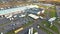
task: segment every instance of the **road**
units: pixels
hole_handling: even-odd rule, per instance
[[[57,15],[60,19],[60,6],[56,6],[56,9]],[[60,26],[57,24],[55,24],[57,27],[60,33]]]
[[[60,17],[60,6],[56,6],[57,16]]]
[[[38,34],[46,34],[46,32],[42,31],[42,30],[37,28],[37,25],[42,22],[41,21],[40,19],[36,21],[35,20],[33,24],[23,30],[18,33],[19,34],[24,34],[28,29],[32,27],[38,31]]]

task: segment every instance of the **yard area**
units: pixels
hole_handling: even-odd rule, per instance
[[[47,16],[47,12],[49,14],[50,18],[58,16],[56,14],[56,7],[54,6],[48,7],[50,6],[39,6],[45,8],[45,10],[44,15],[45,13]]]
[[[36,32],[38,31],[35,29],[33,29],[33,34]]]
[[[59,34],[60,34],[60,18],[58,18],[54,21],[55,25],[57,25],[59,30]]]
[[[53,18],[51,17],[56,17],[56,10],[55,6],[53,6],[48,9],[49,11],[50,17]]]
[[[52,32],[39,25],[41,30],[42,30],[48,34],[54,34]]]
[[[59,25],[60,27],[60,18],[58,18],[55,20],[55,24]]]
[[[41,9],[41,7],[45,9],[44,15],[46,16],[48,13],[50,18],[58,16],[56,14],[56,7],[54,6],[48,7],[50,6],[39,6]]]
[[[45,21],[42,21],[41,25],[42,23],[42,27],[44,24],[45,27],[50,29],[58,34],[59,34],[58,28],[54,25],[51,27],[50,28],[50,23],[49,22],[44,20]]]

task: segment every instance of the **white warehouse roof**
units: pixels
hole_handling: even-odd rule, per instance
[[[29,14],[28,16],[32,17],[34,19],[38,19],[40,17],[33,14]]]
[[[53,21],[57,18],[55,17],[51,18],[47,21],[53,22],[51,21]]]
[[[39,6],[35,5],[27,5],[29,6],[25,6],[13,8],[2,10],[0,10],[0,15],[2,15],[10,13],[19,11],[23,11],[29,8],[37,7],[36,8]]]

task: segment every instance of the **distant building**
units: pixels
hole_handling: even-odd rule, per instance
[[[37,2],[39,0],[28,0],[28,2]]]
[[[42,4],[42,5],[52,7],[50,6],[55,6],[51,4]]]
[[[39,0],[37,1],[42,1],[51,2],[55,2],[53,1],[57,2],[60,2],[60,0]]]
[[[27,9],[34,8],[35,7],[39,7],[36,5],[27,5],[29,6],[25,6],[13,8],[0,10],[0,16],[6,16],[16,14],[23,12]]]
[[[25,10],[25,11],[30,14],[27,15],[34,19],[38,19],[39,18],[43,19],[43,17],[41,17],[37,16],[44,13],[44,9],[40,8],[34,8],[36,7],[32,8]]]

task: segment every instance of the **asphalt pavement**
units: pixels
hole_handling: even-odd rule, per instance
[[[13,19],[16,19],[11,21],[10,20],[6,18],[2,19],[0,19],[0,32],[6,33],[7,32],[11,30],[22,26],[23,24],[28,23],[28,21],[32,20],[28,17],[28,18],[23,17],[25,18],[19,17],[17,17]],[[2,24],[2,25],[1,26],[1,24]]]
[[[23,30],[18,33],[19,34],[24,34],[28,29],[32,27],[37,30],[38,34],[46,34],[46,32],[42,31],[42,30],[37,28],[37,26],[40,22],[41,23],[42,20],[38,19],[39,20],[34,20],[34,23]]]
[[[57,16],[60,17],[60,6],[56,6],[56,8]]]

